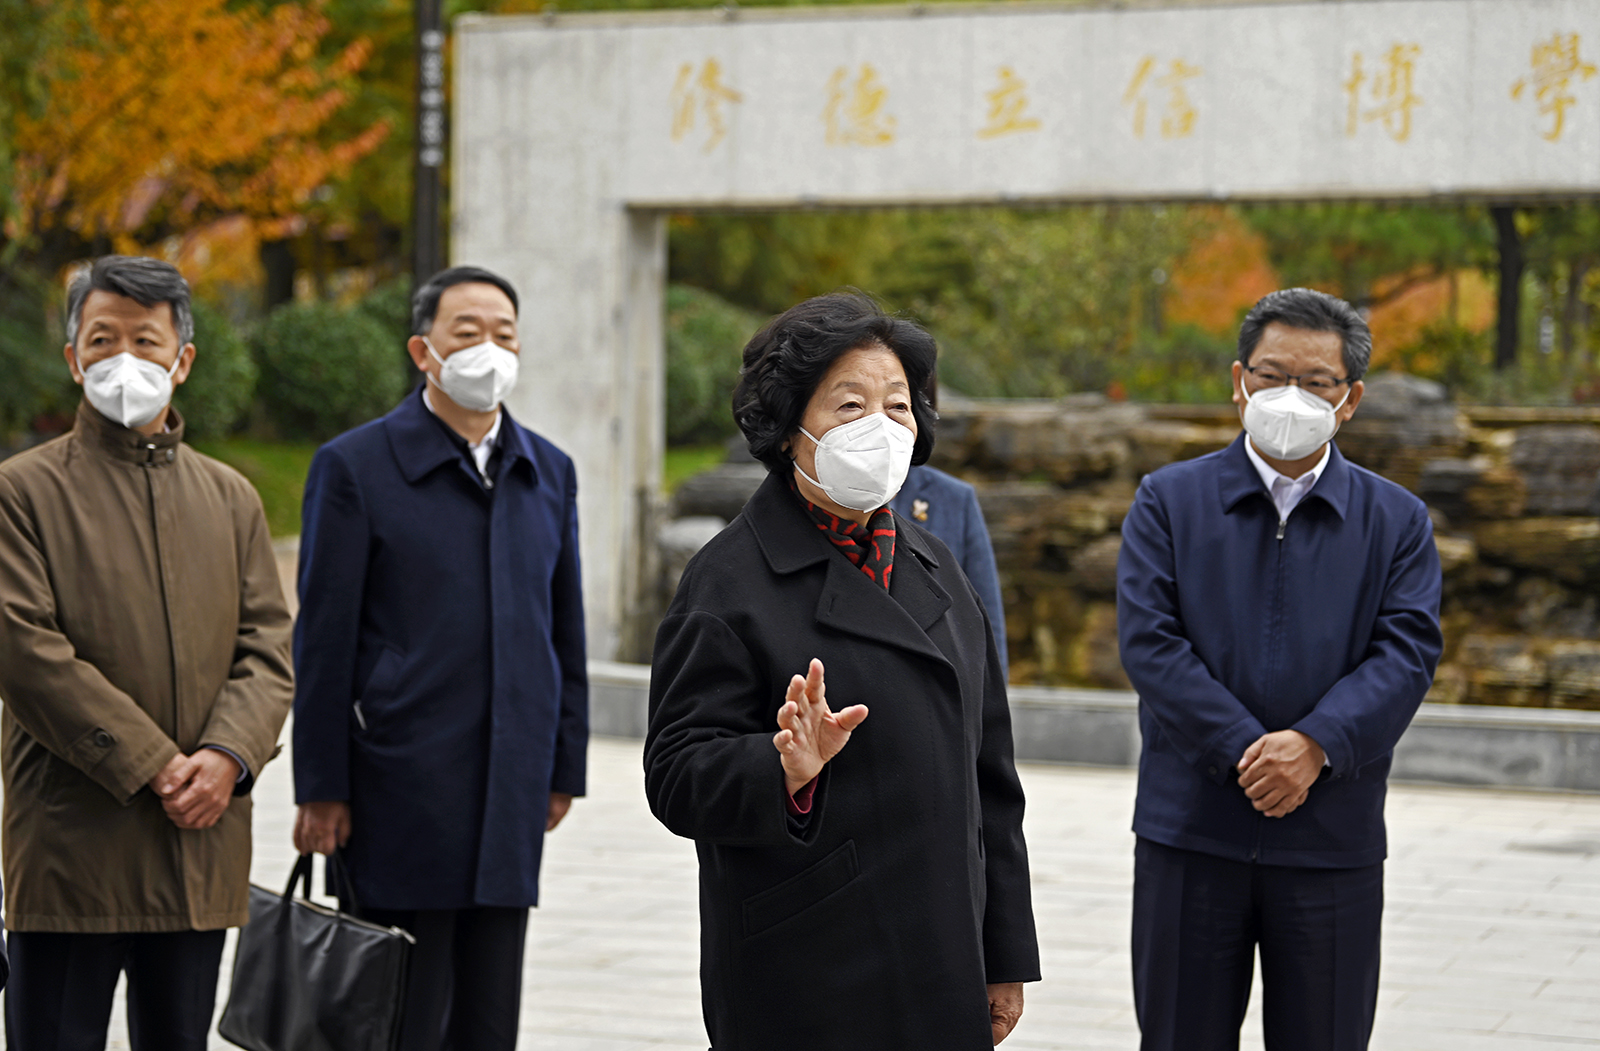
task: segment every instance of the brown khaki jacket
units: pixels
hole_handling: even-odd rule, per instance
[[[172,412],[170,433],[148,438],[108,420],[84,402],[71,433],[0,462],[0,758],[4,770],[3,843],[6,922],[13,930],[56,932],[149,932],[216,929],[246,923],[251,840],[249,796],[237,793],[215,827],[185,832],[173,825],[147,783],[180,749],[188,755],[203,745],[221,745],[248,765],[244,791],[272,756],[293,695],[288,650],[290,625],[259,497],[242,475],[182,444],[182,421]]]

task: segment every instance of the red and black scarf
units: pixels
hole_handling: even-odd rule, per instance
[[[893,566],[896,538],[896,527],[892,510],[886,506],[873,513],[866,526],[836,516],[806,499],[799,491],[792,474],[788,484],[826,538],[870,579],[888,590]]]

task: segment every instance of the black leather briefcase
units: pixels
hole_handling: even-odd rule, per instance
[[[218,1028],[222,1037],[250,1051],[393,1051],[397,1048],[409,955],[415,939],[400,928],[376,926],[309,900],[313,855],[301,855],[282,894],[250,885],[250,922],[239,932],[229,999]],[[343,869],[337,853],[328,862],[337,872]],[[296,883],[302,884],[303,898],[294,899]]]

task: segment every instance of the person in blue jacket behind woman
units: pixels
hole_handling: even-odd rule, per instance
[[[994,636],[1003,670],[1009,668],[1004,614],[995,556],[976,491],[973,486],[941,470],[924,464],[911,467],[902,488],[889,505],[895,514],[910,518],[943,541],[950,548],[978,595]],[[937,375],[930,378],[925,393],[937,411]]]

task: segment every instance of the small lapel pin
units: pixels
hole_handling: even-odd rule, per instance
[[[926,522],[928,518],[929,506],[928,501],[920,499],[914,499],[912,509],[913,518],[920,522]]]

